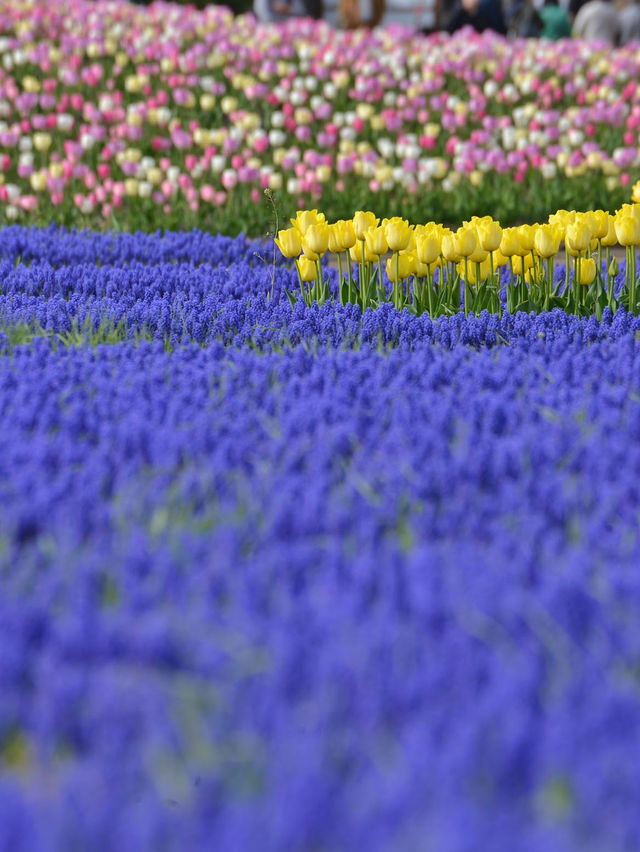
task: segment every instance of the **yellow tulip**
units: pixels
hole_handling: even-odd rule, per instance
[[[466,273],[465,270],[465,264],[462,262],[458,263],[458,271],[461,277],[465,279],[465,275],[468,275],[468,283],[474,285],[481,283],[491,276],[491,267],[488,254],[486,252],[486,259],[480,263],[480,273],[478,276],[478,269],[476,263],[466,263]]]
[[[373,227],[368,229],[365,235],[366,249],[373,255],[379,256],[386,253],[388,249],[388,245],[384,227],[380,226],[378,227]]]
[[[353,224],[356,240],[364,240],[366,231],[371,227],[375,227],[379,224],[379,219],[373,212],[367,211],[356,211],[353,218]]]
[[[478,242],[474,250],[468,258],[470,262],[476,263],[480,263],[486,260],[489,256],[489,252],[482,247],[479,242]]]
[[[407,221],[399,217],[395,217],[384,222],[384,229],[389,249],[394,252],[403,250],[407,248],[411,240],[412,230]]]
[[[277,246],[284,257],[289,258],[297,257],[302,252],[302,247],[300,233],[296,228],[282,229],[278,232],[278,236],[274,241]]]
[[[316,209],[313,210],[297,211],[296,218],[290,220],[293,226],[299,230],[302,235],[306,234],[307,229],[313,225],[326,221],[324,213],[318,213]]]
[[[587,223],[583,220],[577,219],[567,227],[565,235],[565,244],[570,255],[575,256],[587,250],[590,246],[592,235]]]
[[[425,277],[431,268],[431,264],[422,263],[416,255],[414,255],[415,264],[413,272],[416,276],[421,277]]]
[[[373,263],[377,263],[378,259],[378,255],[373,255],[368,249],[365,241],[364,258],[362,251],[362,242],[358,241],[349,250],[351,260],[356,263],[368,262]]]
[[[329,230],[328,247],[331,252],[336,253],[348,250],[355,244],[356,239],[352,220],[340,220],[329,226]]]
[[[593,258],[589,258],[578,261],[580,265],[580,284],[583,285],[588,286],[594,281],[596,274],[596,264]]]
[[[592,230],[594,238],[601,240],[607,236],[609,225],[609,215],[607,211],[601,210],[597,210],[592,212],[592,215],[594,226]]]
[[[498,249],[491,253],[493,260],[494,268],[499,268],[508,264],[508,257],[505,256],[500,249]]]
[[[468,226],[463,226],[455,232],[455,242],[457,253],[462,257],[469,257],[474,251],[477,245],[477,238],[475,228]]]
[[[398,260],[398,277],[396,277],[396,255],[389,257],[386,263],[386,271],[389,279],[393,284],[398,283],[398,281],[406,279],[411,273],[412,263],[412,259],[409,254],[400,252],[397,256]]]
[[[560,231],[553,225],[541,225],[536,231],[534,239],[534,248],[536,253],[542,258],[549,258],[557,254],[559,250],[560,240]]]
[[[508,258],[518,254],[520,249],[520,243],[518,229],[516,228],[508,228],[503,229],[501,242],[499,248],[502,255]]]
[[[33,173],[30,177],[30,184],[32,188],[35,192],[43,192],[47,187],[47,177],[45,173],[41,171],[38,171]]]
[[[423,264],[430,264],[434,262],[439,258],[441,251],[441,240],[436,236],[435,232],[419,235],[416,239],[416,251],[419,262]]]
[[[306,231],[303,238],[303,244],[307,246],[309,250],[318,255],[322,255],[327,251],[329,238],[329,228],[327,222],[320,222],[309,227]]]
[[[303,236],[302,241],[302,252],[305,257],[310,260],[315,262],[320,259],[320,256],[311,249],[308,245]]]
[[[562,238],[564,238],[564,233],[571,222],[575,217],[575,211],[569,211],[561,209],[552,214],[548,218],[549,224],[558,225],[563,230]]]
[[[449,262],[457,262],[460,260],[461,256],[458,251],[455,238],[451,232],[443,236],[441,249],[443,257]]]
[[[615,217],[610,214],[607,214],[608,220],[608,229],[606,235],[601,239],[602,245],[606,247],[610,247],[616,245],[618,241],[615,226]]]
[[[618,242],[623,246],[635,246],[640,244],[640,222],[634,215],[624,215],[620,217],[615,216],[615,229]]]
[[[534,265],[530,253],[524,256],[517,256],[513,257],[513,268],[516,275],[523,275]]]
[[[502,229],[497,221],[490,220],[480,222],[477,227],[478,234],[481,246],[485,251],[490,252],[494,251],[499,248],[502,237]]]
[[[41,132],[37,132],[33,134],[32,140],[33,142],[33,146],[38,152],[43,152],[49,149],[52,143],[52,138],[49,133]]]
[[[316,266],[313,261],[306,257],[301,257],[296,263],[302,281],[307,282],[314,281],[316,278]]]
[[[523,255],[532,251],[534,247],[535,234],[537,226],[524,224],[517,228],[518,234],[519,249],[518,254]]]

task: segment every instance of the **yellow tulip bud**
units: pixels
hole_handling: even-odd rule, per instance
[[[589,248],[591,240],[591,232],[586,222],[577,219],[567,227],[565,235],[565,244],[570,255],[575,256],[585,251]]]
[[[307,282],[315,280],[316,276],[316,266],[313,261],[306,257],[301,257],[296,263],[302,281]]]
[[[355,234],[357,240],[364,240],[366,231],[371,227],[375,227],[379,224],[379,219],[373,212],[367,211],[356,211],[353,218],[353,226]]]
[[[431,266],[430,264],[422,263],[416,255],[414,255],[415,265],[414,270],[414,274],[420,278],[425,277],[430,270]]]
[[[327,222],[321,222],[316,224],[309,226],[306,231],[303,238],[303,242],[308,248],[311,251],[318,255],[322,255],[327,251],[329,236],[329,228]]]
[[[419,235],[416,239],[416,251],[419,262],[423,264],[430,264],[434,262],[439,258],[441,251],[441,241],[433,230],[431,233],[423,234]]]
[[[411,239],[412,230],[407,221],[398,217],[394,217],[386,222],[384,226],[385,234],[388,244],[390,251],[401,251],[407,248]]]
[[[300,233],[297,228],[291,228],[278,231],[278,236],[274,241],[277,246],[284,257],[289,258],[297,257],[301,253],[302,249]]]
[[[457,266],[458,272],[463,279],[466,277],[467,282],[472,285],[476,285],[486,280],[491,274],[491,267],[487,252],[487,259],[479,264],[467,262],[467,264],[459,262]],[[480,268],[478,274],[478,264]]]
[[[618,242],[623,246],[635,246],[640,244],[640,222],[634,215],[624,215],[620,217],[615,216],[615,229]]]
[[[397,256],[398,260],[398,276],[396,279],[396,254],[386,260],[386,270],[389,280],[395,283],[406,278],[411,274],[412,262],[412,258],[410,254],[400,252]]]
[[[302,248],[302,252],[305,257],[310,260],[313,261],[319,260],[319,254],[313,251],[313,250],[308,243],[304,235],[301,239]]]
[[[609,215],[607,211],[601,210],[597,210],[592,212],[592,217],[594,225],[592,229],[594,237],[601,240],[607,236],[609,224]]]
[[[384,226],[369,228],[365,234],[366,247],[371,254],[378,256],[385,254],[388,249],[388,245]]]
[[[500,249],[498,249],[491,253],[492,255],[494,267],[496,269],[506,265],[509,259],[502,253]]]
[[[458,262],[461,256],[458,250],[454,234],[448,233],[443,236],[442,244],[441,248],[442,254],[446,261],[451,262]]]
[[[307,229],[313,225],[326,221],[324,213],[318,213],[316,209],[313,210],[297,211],[296,218],[290,220],[292,225],[299,230],[302,235],[306,234]]]
[[[537,226],[529,225],[525,224],[518,227],[519,254],[523,255],[532,251],[534,247],[535,234]]]
[[[358,263],[366,262],[373,263],[377,262],[379,256],[371,254],[367,247],[365,241],[364,255],[362,249],[362,241],[357,241],[349,250],[350,257],[353,262]]]
[[[530,253],[524,256],[517,256],[513,257],[513,268],[516,275],[524,275],[534,265]]]
[[[559,232],[553,225],[541,225],[536,231],[534,239],[534,248],[536,253],[542,258],[550,258],[559,252],[560,237]]]
[[[504,256],[511,257],[518,254],[520,249],[520,243],[518,229],[514,227],[512,228],[507,228],[503,230],[502,237],[499,249]]]
[[[355,244],[356,239],[352,220],[340,220],[334,224],[329,226],[329,236],[328,247],[331,252],[336,253],[348,250]]]
[[[489,252],[482,247],[479,242],[478,242],[473,252],[469,256],[469,261],[476,263],[480,263],[486,260],[489,256]]]
[[[499,248],[502,237],[502,229],[499,223],[492,220],[479,222],[477,229],[480,242],[483,249],[488,252],[492,252]]]
[[[610,214],[607,214],[608,220],[608,229],[606,234],[601,240],[603,246],[608,247],[614,246],[618,241],[615,226],[615,217]]]
[[[455,232],[455,239],[456,249],[459,255],[463,257],[469,257],[474,251],[477,245],[477,238],[475,228],[468,226],[463,226]]]
[[[580,278],[580,285],[589,286],[594,281],[596,274],[596,264],[593,258],[579,260],[580,270],[579,274]]]

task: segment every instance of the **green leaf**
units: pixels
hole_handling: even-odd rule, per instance
[[[295,293],[285,289],[285,291],[289,300],[291,307],[294,308],[297,301],[297,297]]]

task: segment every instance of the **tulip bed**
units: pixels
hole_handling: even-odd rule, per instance
[[[363,313],[357,304],[291,305],[285,291],[296,286],[296,271],[261,242],[195,233],[118,235],[11,227],[0,230],[0,846],[1,850],[149,850],[482,850],[623,852],[640,847],[640,682],[638,484],[640,480],[640,318],[604,307],[602,320],[552,312],[430,318],[386,305]]]
[[[309,306],[337,298],[341,304],[356,303],[363,311],[390,302],[399,310],[406,308],[419,315],[426,311],[432,317],[456,314],[463,306],[465,315],[487,309],[502,315],[503,307],[509,312],[549,310],[556,307],[581,315],[602,317],[605,306],[614,313],[621,305],[634,314],[639,313],[636,246],[640,244],[640,204],[625,204],[614,216],[602,210],[584,213],[562,210],[551,215],[547,224],[524,225],[504,229],[492,217],[473,218],[454,231],[434,222],[414,227],[399,216],[381,221],[372,211],[357,211],[351,219],[328,223],[324,214],[314,210],[298,211],[289,228],[281,229],[274,241],[283,257],[294,259],[301,298]],[[320,261],[329,252],[337,257],[338,278],[335,290]],[[624,286],[618,286],[619,263],[612,250],[617,244],[626,248]],[[555,262],[562,242],[564,246],[565,267],[556,277]],[[286,291],[292,305],[298,299],[298,291]],[[343,253],[347,274],[343,270]]]
[[[338,32],[324,23],[298,19],[278,26],[258,24],[251,15],[234,18],[228,10],[212,5],[200,13],[162,2],[145,8],[117,0],[52,0],[48,2],[0,2],[0,210],[6,221],[51,222],[123,229],[198,226],[224,233],[264,234],[272,222],[261,192],[270,187],[283,214],[305,206],[321,206],[331,219],[346,218],[358,207],[417,220],[459,221],[472,214],[490,214],[503,222],[541,219],[557,208],[616,208],[628,194],[628,187],[640,174],[637,132],[640,125],[640,53],[633,47],[616,50],[581,42],[508,41],[492,35],[423,36],[398,28],[366,32]]]

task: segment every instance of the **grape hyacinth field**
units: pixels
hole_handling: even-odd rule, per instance
[[[114,235],[11,228],[1,231],[0,506],[0,696],[0,849],[139,849],[246,849],[627,850],[640,842],[638,750],[640,746],[638,515],[640,471],[640,318],[606,309],[601,321],[561,312],[428,318],[386,305],[362,315],[358,306],[291,304],[284,290],[295,285],[294,269],[277,259],[273,287],[270,251],[261,243],[200,234]]]
[[[509,41],[489,34],[421,35],[397,27],[346,33],[307,19],[270,26],[213,5],[202,11],[157,1],[147,8],[119,0],[0,0],[0,852],[636,852],[640,847],[640,200],[638,45],[616,50],[584,42]]]

